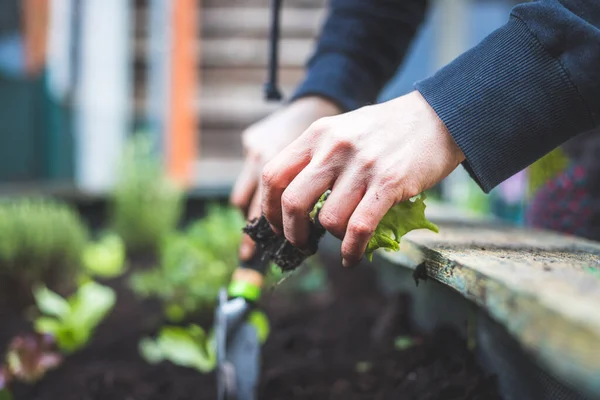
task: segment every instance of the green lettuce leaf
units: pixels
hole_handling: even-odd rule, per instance
[[[437,233],[439,230],[437,226],[425,218],[425,204],[426,196],[424,192],[413,198],[397,204],[394,206],[385,214],[368,243],[365,253],[365,255],[371,262],[373,253],[377,249],[382,248],[387,251],[398,251],[400,248],[400,239],[407,233],[413,230],[420,229],[428,229]],[[330,191],[328,191],[323,194],[310,213],[309,216],[313,222],[317,213],[322,207]]]
[[[166,360],[183,367],[194,368],[200,372],[205,373],[212,371],[216,365],[216,347],[213,335],[207,335],[203,329],[195,324],[192,324],[187,327],[171,326],[166,326],[162,328],[158,336],[155,340],[147,337],[142,339],[139,344],[139,350],[143,358],[149,363],[154,364]]]
[[[367,246],[365,255],[371,262],[373,252],[379,248],[383,248],[387,251],[398,251],[400,248],[400,239],[407,233],[413,230],[420,229],[428,229],[437,233],[440,229],[425,217],[425,203],[426,195],[423,193],[415,198],[399,203],[394,206],[386,213],[377,227]]]

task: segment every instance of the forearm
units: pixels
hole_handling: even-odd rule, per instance
[[[418,83],[416,87],[439,116],[466,157],[465,166],[484,191],[488,192],[497,185],[569,139],[594,128],[600,123],[600,2],[581,0],[540,0],[515,7],[507,24],[492,34],[476,47],[461,56],[430,78]]]
[[[293,96],[292,100],[305,96],[314,95],[326,98],[335,103],[345,112],[375,102],[379,93],[399,67],[416,32],[423,20],[427,9],[428,0],[331,0],[328,14],[313,55],[307,65],[306,77]]]

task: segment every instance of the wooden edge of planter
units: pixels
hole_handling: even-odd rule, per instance
[[[558,378],[576,385],[592,396],[600,396],[600,243],[550,232],[537,231],[470,218],[465,219],[453,212],[454,217],[436,218],[439,209],[428,212],[429,219],[438,224],[440,229],[438,234],[423,230],[410,232],[402,240],[401,251],[397,253],[381,252],[376,253],[391,263],[413,268],[424,262],[426,276],[451,288],[486,311],[490,316],[501,324],[542,367]]]

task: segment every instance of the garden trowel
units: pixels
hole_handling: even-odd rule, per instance
[[[220,292],[215,317],[215,333],[217,356],[217,372],[218,400],[255,400],[260,368],[260,346],[265,337],[268,330],[268,322],[262,313],[255,308],[261,293],[263,277],[269,262],[259,249],[251,260],[241,263],[239,268],[234,272],[231,283],[227,289],[223,288]]]

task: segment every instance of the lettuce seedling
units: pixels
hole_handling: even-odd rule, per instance
[[[199,325],[191,324],[186,327],[176,326],[164,326],[160,331],[156,339],[145,337],[139,343],[139,352],[148,363],[153,364],[168,361],[183,367],[193,368],[202,373],[211,372],[216,366],[216,341],[212,331],[208,334]],[[265,314],[258,310],[254,310],[248,316],[247,321],[255,327],[260,344],[265,343],[270,331],[269,323]]]
[[[53,338],[47,335],[35,334],[28,334],[15,337],[9,344],[3,366],[0,366],[0,399],[5,398],[10,398],[10,393],[7,386],[14,380],[26,382],[33,382],[39,379],[48,371],[57,367],[62,361],[62,355],[56,351]]]
[[[125,267],[126,251],[124,242],[117,234],[106,234],[97,241],[88,243],[84,248],[82,256],[82,263],[86,271],[91,275],[104,278],[113,278],[123,274]]]
[[[193,368],[203,373],[212,371],[216,365],[216,347],[214,335],[207,335],[205,331],[198,325],[192,324],[186,327],[172,326],[166,326],[161,329],[156,339],[146,338],[142,339],[139,344],[139,350],[142,356],[148,363],[155,364],[164,361],[169,361],[177,365],[185,367]]]
[[[385,214],[368,243],[365,253],[365,255],[371,262],[373,253],[377,249],[382,248],[387,251],[396,251],[400,250],[400,239],[407,233],[413,230],[420,229],[427,229],[437,233],[440,229],[425,217],[425,203],[426,195],[423,193],[413,198],[399,203],[394,206]]]
[[[309,251],[302,251],[296,248],[282,236],[274,233],[264,216],[249,223],[244,230],[262,249],[270,259],[284,271],[294,270],[308,257],[317,251],[318,243],[325,231],[318,221],[318,212],[323,206],[330,192],[326,191],[319,199],[309,214],[309,218],[312,222],[309,234]],[[383,217],[369,241],[364,255],[371,261],[374,250],[381,248],[387,251],[398,251],[400,247],[400,239],[408,232],[417,229],[428,229],[437,233],[439,228],[425,217],[425,204],[426,196],[424,192],[419,195],[395,205]]]
[[[116,295],[112,289],[92,281],[87,281],[80,286],[75,294],[66,299],[43,286],[35,289],[34,296],[39,309],[43,315],[35,320],[35,330],[39,333],[50,335],[55,339],[58,346],[64,353],[71,353],[85,346],[98,325],[112,309],[116,301]]]

